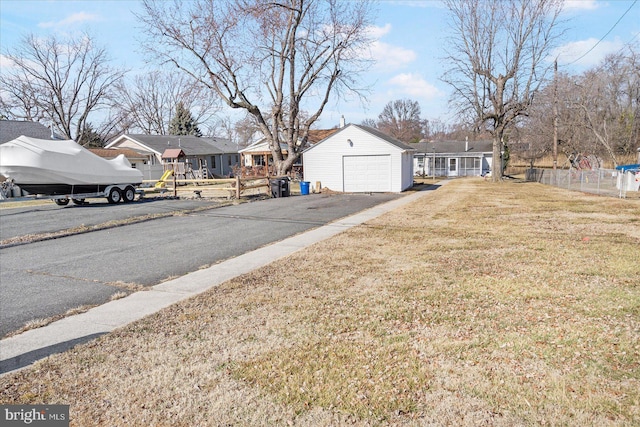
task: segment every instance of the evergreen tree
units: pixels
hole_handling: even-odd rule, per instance
[[[77,143],[87,148],[101,148],[105,145],[105,141],[103,137],[93,127],[92,123],[87,123],[83,129],[82,133],[79,136]]]
[[[195,123],[193,117],[188,109],[184,105],[181,101],[176,105],[176,113],[169,125],[169,135],[191,135],[199,137],[203,135]]]

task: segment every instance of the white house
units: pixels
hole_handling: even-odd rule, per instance
[[[266,139],[262,138],[243,149],[239,150],[241,157],[241,162],[244,167],[248,169],[261,169],[268,165],[270,169],[273,164],[272,154]],[[310,130],[308,135],[307,144],[310,146],[315,144],[337,131],[337,127],[332,129]],[[295,172],[302,170],[302,157],[297,160],[293,167]],[[281,152],[286,156],[288,151],[288,145],[285,143],[280,143]],[[270,172],[275,174],[275,171]]]
[[[155,135],[125,134],[118,137],[106,146],[106,148],[128,148],[144,155],[147,159],[137,168],[143,171],[144,179],[158,179],[162,176],[165,165],[163,154],[168,150],[182,150],[186,156],[182,160],[186,169],[193,170],[199,178],[222,176],[232,176],[234,167],[239,166],[240,158],[236,144],[232,143],[228,140],[214,137],[179,136],[169,135]]]
[[[267,140],[263,138],[240,150],[239,151],[241,158],[241,164],[247,168],[256,167],[262,167],[273,164],[272,155]],[[284,155],[286,155],[288,148],[287,144],[281,142],[280,147]]]
[[[414,175],[449,177],[468,176],[483,176],[490,171],[493,154],[492,149],[492,141],[450,141],[422,142],[411,145],[415,148],[414,159]]]
[[[413,148],[375,129],[359,125],[349,124],[303,152],[304,172],[303,170],[304,181],[308,181],[314,188],[318,182],[322,187],[345,192],[401,192],[413,185]]]

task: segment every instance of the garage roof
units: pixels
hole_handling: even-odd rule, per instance
[[[330,134],[322,140],[308,148],[304,152],[309,151],[315,147],[321,144],[328,139],[338,134],[344,130],[350,127],[354,127],[363,131],[369,133],[378,138],[402,150],[407,151],[415,151],[415,149],[412,145],[406,144],[376,129],[362,125],[350,124]]]

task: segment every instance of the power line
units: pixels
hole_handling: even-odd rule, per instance
[[[586,52],[581,56],[569,63],[562,66],[568,66],[573,64],[582,59],[597,47],[613,30],[627,14],[634,6],[638,0],[634,0],[630,6],[615,23],[604,36],[602,36],[600,40],[596,43]]]

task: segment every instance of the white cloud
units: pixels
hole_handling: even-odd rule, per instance
[[[368,35],[373,38],[378,39],[387,34],[391,31],[392,27],[391,24],[387,23],[384,27],[372,26],[368,26],[367,31]]]
[[[391,71],[399,69],[416,60],[416,55],[414,51],[400,46],[396,46],[380,41],[382,37],[388,34],[392,31],[392,25],[387,23],[383,27],[373,26],[369,27],[367,31],[374,41],[368,46],[367,57],[375,61],[377,68],[387,71]]]
[[[78,12],[72,14],[65,18],[59,21],[52,21],[39,23],[38,26],[41,28],[47,28],[62,27],[76,24],[80,24],[86,22],[94,21],[98,20],[98,15],[86,13],[87,12]]]
[[[389,84],[397,88],[397,93],[405,95],[410,95],[411,97],[429,100],[432,99],[437,98],[443,95],[441,91],[425,80],[419,74],[407,73],[403,73],[395,76],[388,81]]]
[[[0,73],[10,73],[21,69],[16,62],[15,62],[9,57],[5,55],[0,55]],[[22,61],[29,66],[36,68],[38,68],[39,64],[28,59],[23,58]]]
[[[414,51],[397,46],[394,46],[377,40],[370,45],[370,50],[372,57],[376,62],[376,67],[380,69],[389,70],[399,69],[416,60],[416,55]]]
[[[443,2],[438,0],[385,0],[385,2],[395,6],[404,6],[422,8],[437,8],[442,9],[446,8]]]
[[[11,59],[4,55],[0,55],[0,70],[4,70],[5,71],[11,69],[15,67],[15,64]]]
[[[596,0],[565,0],[563,7],[564,12],[565,11],[593,10],[600,8],[600,3]]]
[[[591,67],[597,65],[608,55],[619,51],[624,45],[621,41],[617,39],[613,41],[602,41],[598,44],[598,39],[594,38],[578,41],[568,43],[555,49],[550,56],[553,58],[558,58],[559,65],[568,65],[568,64],[585,67]]]

